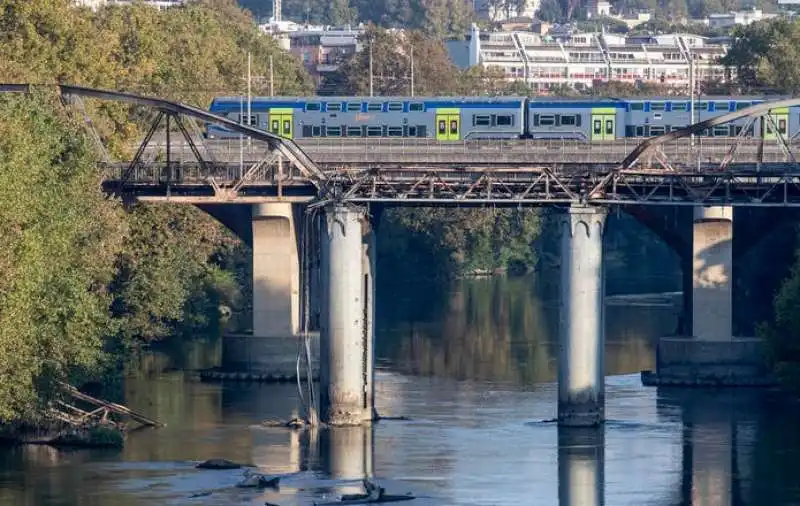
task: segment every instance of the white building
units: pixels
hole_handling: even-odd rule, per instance
[[[727,46],[711,43],[704,37],[686,34],[628,36],[593,33],[564,33],[553,36],[542,36],[528,32],[481,32],[473,25],[470,37],[470,65],[496,66],[504,70],[509,81],[524,81],[535,89],[543,91],[555,87],[567,85],[577,89],[590,88],[597,81],[619,81],[631,83],[656,83],[678,88],[689,87],[690,62],[694,61],[695,80],[699,82],[710,79],[725,79],[725,69],[718,60],[727,53]]]
[[[708,26],[712,28],[726,28],[738,25],[747,25],[762,20],[771,18],[777,16],[774,14],[764,14],[759,8],[745,11],[733,11],[726,13],[708,15]]]

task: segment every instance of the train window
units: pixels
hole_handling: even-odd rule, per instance
[[[358,126],[349,126],[351,127],[347,127],[347,136],[350,137],[359,137],[363,136],[363,131],[362,127]]]
[[[402,137],[403,135],[403,128],[401,127],[388,127],[387,131],[387,135],[390,137]]]
[[[371,102],[367,104],[367,111],[372,112],[381,112],[382,110],[383,104],[378,102]]]
[[[326,107],[328,112],[338,112],[342,110],[342,104],[337,102],[333,103],[327,103]]]
[[[549,115],[539,115],[539,125],[544,126],[550,126],[555,125],[555,115],[551,115],[547,114]]]
[[[489,115],[479,115],[475,114],[477,115],[473,115],[473,126],[488,126],[491,124],[491,120]]]
[[[316,103],[307,103],[305,107],[306,112],[307,111],[320,111],[321,109],[321,105],[322,104],[314,102]]]
[[[408,136],[411,137],[416,137],[417,135],[417,127],[415,126],[410,126],[408,129]]]
[[[578,116],[570,115],[561,115],[560,119],[561,121],[561,125],[566,126],[573,126],[577,124],[577,120]]]
[[[714,102],[714,110],[718,112],[722,111],[726,112],[729,111],[729,103],[727,102]]]
[[[694,109],[698,111],[704,111],[708,110],[708,102],[698,102],[694,104]]]
[[[673,102],[672,105],[672,111],[677,112],[684,112],[688,110],[687,104],[684,102]]]
[[[634,102],[630,103],[630,110],[633,111],[643,111],[644,109],[644,103],[642,102]]]
[[[458,134],[458,121],[456,120],[451,120],[450,123],[450,133],[453,134]]]
[[[497,115],[496,122],[498,126],[512,126],[513,124],[513,115]]]
[[[271,131],[274,133],[278,133],[279,131],[279,121],[276,119],[271,121]]]
[[[414,103],[410,103],[409,106],[409,110],[412,112],[417,112],[424,111],[424,105],[425,104],[416,102]]]
[[[656,113],[653,115],[653,119],[657,120],[661,120],[662,118],[662,114],[660,113]]]
[[[257,117],[258,116],[254,115],[249,116],[249,122],[248,120],[248,116],[246,115],[240,115],[239,118],[239,122],[244,124],[251,125],[257,125]]]
[[[713,130],[713,135],[716,137],[724,136],[728,136],[729,134],[729,128],[726,124],[722,126],[715,126]]]
[[[283,123],[283,134],[288,136],[291,132],[291,121],[289,120],[284,120]]]
[[[737,102],[736,105],[736,110],[738,111],[750,106],[752,104],[749,102]]]
[[[614,133],[614,121],[612,120],[606,120],[606,125],[605,132],[606,136]]]
[[[446,135],[447,132],[446,127],[446,121],[444,120],[439,120],[438,123],[438,133],[442,135]]]
[[[786,119],[779,119],[778,122],[778,129],[779,133],[784,134],[788,133],[787,132],[787,123]]]
[[[361,103],[357,103],[353,102],[347,104],[347,112],[360,112],[361,110]]]
[[[650,110],[653,111],[661,111],[665,110],[665,103],[663,102],[651,102],[650,105]]]
[[[593,134],[600,135],[602,132],[602,124],[601,120],[597,119],[593,121]]]
[[[637,137],[641,137],[645,136],[645,127],[643,126],[636,126],[636,135]]]
[[[403,110],[403,106],[402,102],[389,102],[387,106],[388,111],[391,112],[402,112]]]
[[[317,137],[321,136],[321,127],[319,126],[312,126],[312,136]]]
[[[342,130],[340,126],[328,126],[326,132],[328,137],[340,137],[342,134]]]
[[[656,136],[661,135],[665,133],[665,127],[661,126],[651,126],[650,129],[650,135],[652,136]]]
[[[370,137],[377,137],[382,136],[382,127],[378,126],[371,126],[367,127],[367,136]]]
[[[312,137],[313,135],[313,130],[311,125],[303,125],[302,128],[302,136],[305,137]]]

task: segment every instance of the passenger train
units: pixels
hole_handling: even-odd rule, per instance
[[[489,139],[570,139],[593,142],[656,136],[676,130],[691,124],[690,101],[689,97],[630,98],[460,97],[254,97],[251,102],[249,122],[246,117],[247,103],[244,97],[217,97],[211,103],[210,112],[292,139],[328,138],[425,138],[446,141]],[[786,97],[709,97],[696,98],[694,108],[697,122],[770,100],[778,100]],[[770,112],[780,133],[800,132],[800,107],[774,109]],[[738,136],[747,124],[747,117],[708,130],[703,134],[712,137]],[[777,137],[770,122],[758,118],[744,135],[771,138]],[[209,138],[237,137],[236,133],[218,125],[208,124],[206,133]]]

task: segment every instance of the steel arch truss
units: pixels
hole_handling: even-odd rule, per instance
[[[505,170],[475,169],[451,170],[447,169],[407,170],[378,169],[364,170],[341,169],[328,175],[325,192],[331,198],[356,203],[389,203],[397,205],[442,205],[465,206],[485,205],[510,206],[587,203],[603,204],[680,205],[800,206],[800,172],[770,175],[757,171],[699,172],[683,172],[643,171],[602,168],[534,167],[523,169],[516,168]]]
[[[168,195],[170,186],[182,184],[186,172],[201,174],[208,189],[218,201],[234,199],[244,187],[252,182],[257,173],[278,167],[278,178],[284,173],[284,161],[288,166],[287,171],[292,172],[292,166],[308,184],[321,189],[326,176],[296,143],[291,140],[257,128],[239,123],[186,104],[128,93],[67,85],[56,85],[62,102],[78,112],[90,137],[97,146],[100,156],[106,167],[106,175],[113,175],[118,185],[114,192],[120,194],[136,186],[141,176],[151,185],[156,182],[166,185]],[[109,155],[83,106],[82,97],[129,103],[154,109],[156,116],[130,163],[124,164],[113,164]],[[265,145],[265,152],[253,164],[231,176],[231,171],[214,160],[195,121],[217,124]],[[172,160],[173,135],[180,135],[195,159],[185,166],[184,161]],[[153,163],[153,159],[160,153],[150,144],[163,123],[165,127],[166,149],[162,152],[166,157],[166,163]],[[0,93],[29,93],[33,85],[25,84],[0,84]]]
[[[704,163],[699,154],[695,167],[701,167],[705,170],[727,171],[745,145],[755,149],[755,161],[753,165],[759,166],[764,163],[764,148],[767,143],[774,142],[785,159],[784,163],[796,171],[800,171],[798,148],[799,144],[794,142],[797,135],[791,136],[787,133],[781,133],[776,120],[774,110],[800,106],[800,99],[788,99],[757,104],[734,112],[717,116],[672,132],[648,139],[639,144],[623,161],[621,167],[625,170],[636,168],[655,168],[673,172],[689,166],[684,162],[692,156],[683,156],[681,161],[669,159],[664,149],[670,142],[702,134],[712,128],[746,118],[745,122],[736,136],[731,138],[731,145],[719,163]],[[756,120],[760,120],[761,128],[769,127],[775,139],[767,139],[755,129]],[[688,145],[684,148],[687,152],[695,150],[694,145]],[[753,132],[756,139],[747,136]],[[703,142],[701,137],[697,142]]]

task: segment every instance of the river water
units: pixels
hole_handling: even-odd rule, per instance
[[[165,428],[131,433],[124,450],[61,450],[33,446],[0,450],[0,505],[118,506],[167,504],[208,505],[305,505],[360,491],[359,479],[371,475],[391,492],[415,494],[413,505],[676,505],[711,506],[800,504],[800,480],[794,468],[800,460],[800,408],[759,391],[718,392],[680,391],[642,387],[638,371],[653,368],[656,337],[674,331],[677,315],[672,296],[613,298],[607,304],[606,381],[607,424],[599,430],[564,430],[547,421],[556,415],[554,339],[558,315],[553,289],[527,277],[463,281],[447,292],[385,293],[378,319],[377,409],[382,415],[409,416],[409,421],[385,420],[373,427],[299,432],[257,426],[262,419],[288,417],[299,403],[292,385],[207,384],[196,381],[190,370],[219,364],[220,342],[187,343],[179,353],[154,353],[145,358],[135,377],[125,380],[126,404],[168,424]],[[242,471],[196,471],[194,462],[211,458],[224,458],[258,466],[262,472],[283,475],[279,490],[260,491],[235,488]]]

